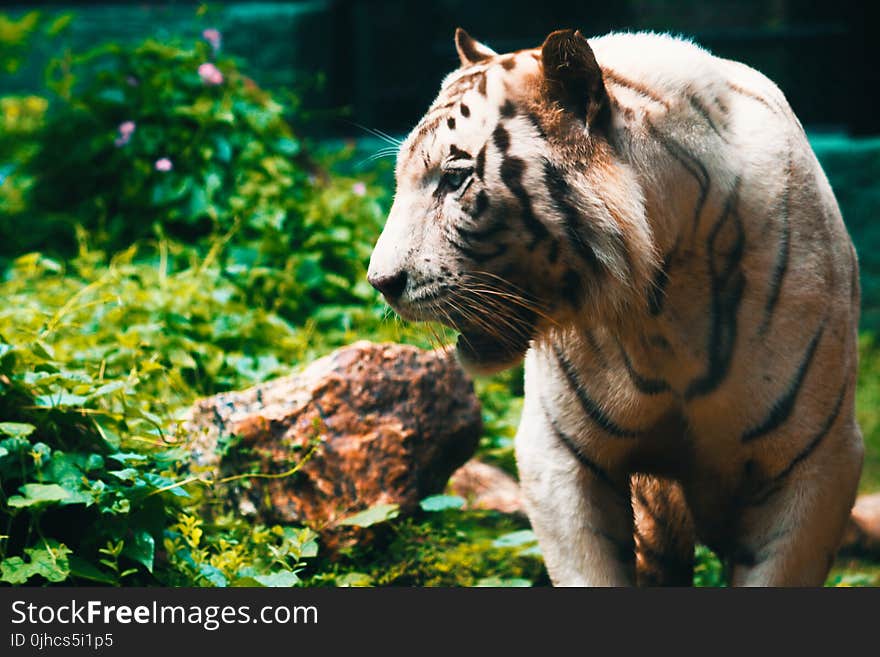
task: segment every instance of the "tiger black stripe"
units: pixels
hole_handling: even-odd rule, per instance
[[[824,331],[824,321],[809,343],[806,352],[797,369],[794,378],[782,395],[774,401],[766,418],[758,425],[747,431],[742,437],[742,442],[746,443],[762,437],[772,432],[781,426],[790,416],[794,408],[797,397],[811,365]]]
[[[447,96],[462,95],[471,89],[476,88],[481,95],[485,95],[485,71],[480,70],[460,77],[453,82],[444,90]]]
[[[592,473],[594,477],[603,483],[619,497],[624,497],[611,477],[604,469],[586,455],[583,452],[572,437],[562,430],[558,423],[551,415],[542,400],[541,407],[546,419],[550,426],[556,438],[564,445],[580,464]]]
[[[728,141],[724,135],[721,132],[713,120],[709,111],[696,96],[690,95],[688,99],[692,107],[703,119],[716,134],[719,137],[726,142]]]
[[[669,103],[656,92],[644,85],[628,79],[608,68],[602,68],[602,75],[603,79],[609,81],[618,86],[627,88],[669,109]]]
[[[649,313],[653,316],[659,315],[662,311],[665,298],[665,294],[669,281],[669,276],[668,271],[671,263],[672,251],[665,256],[661,265],[657,270],[651,284],[648,294],[648,307]]]
[[[782,205],[780,219],[781,223],[775,263],[770,278],[770,288],[764,310],[764,316],[758,331],[759,335],[765,335],[770,325],[775,308],[779,298],[783,281],[788,267],[790,251],[790,227],[789,210],[791,187],[791,173],[792,165],[791,156],[789,156],[786,179],[782,197]]]
[[[480,230],[471,230],[460,227],[456,227],[456,232],[464,239],[468,242],[472,243],[484,241],[492,237],[505,230],[506,226],[505,222],[499,218],[495,218],[488,226]]]
[[[482,180],[484,179],[485,168],[486,148],[485,143],[478,153],[475,163],[474,171],[478,178]]]
[[[535,216],[532,206],[531,198],[522,183],[522,178],[525,168],[525,163],[522,159],[515,157],[507,157],[502,162],[500,172],[502,181],[519,201],[523,223],[534,238],[528,248],[533,249],[540,241],[548,236],[548,230]]]
[[[447,120],[447,125],[450,130],[454,130],[456,125],[456,122],[454,117],[449,117]]]
[[[532,112],[529,112],[524,115],[526,118],[536,131],[541,139],[547,140],[547,136],[546,132],[540,120],[537,115]]]
[[[584,412],[597,426],[610,435],[622,438],[633,438],[638,436],[639,432],[623,428],[610,419],[594,400],[588,395],[581,385],[574,368],[556,344],[553,350],[558,363],[570,387],[575,394]]]
[[[704,205],[707,199],[711,181],[708,171],[703,163],[679,143],[659,130],[650,120],[646,118],[645,124],[652,135],[674,159],[678,161],[682,167],[696,179],[700,190],[698,199],[695,206],[692,233],[696,233]]]
[[[503,244],[497,244],[495,249],[493,251],[486,253],[479,252],[465,245],[450,239],[450,243],[463,254],[472,260],[477,263],[483,263],[493,259],[502,255],[507,251],[507,246]]]
[[[450,154],[449,158],[452,160],[465,159],[471,159],[470,153],[459,148],[455,145],[450,145]]]
[[[851,261],[850,284],[850,297],[852,306],[858,307],[858,301],[860,289],[859,283],[858,258],[855,248],[851,246]]]
[[[795,468],[809,457],[818,447],[833,427],[839,416],[848,388],[846,381],[841,388],[831,412],[815,435],[811,438],[805,446],[792,460],[787,466],[770,480],[766,486],[766,493],[750,501],[749,506],[760,506],[781,489],[783,483]]]
[[[692,381],[686,390],[684,397],[688,400],[711,393],[718,387],[727,375],[735,347],[737,332],[737,316],[745,285],[745,277],[739,266],[745,246],[745,237],[741,220],[735,210],[739,187],[738,179],[720,215],[710,233],[707,243],[711,293],[711,313],[708,340],[708,362],[705,374]],[[734,246],[724,256],[723,261],[719,263],[720,256],[717,242],[723,230],[730,226],[735,233]]]
[[[638,391],[646,395],[654,395],[664,393],[670,390],[670,385],[665,381],[661,379],[652,379],[644,377],[635,370],[629,357],[623,345],[618,341],[618,345],[625,368],[631,380]]]
[[[511,118],[515,116],[517,112],[515,105],[508,99],[501,105],[500,112],[501,117],[506,118]]]
[[[658,527],[664,526],[663,519],[658,513],[654,506],[644,494],[642,490],[637,487],[635,487],[633,491],[633,495],[638,503],[639,507],[645,512]]]
[[[773,113],[778,113],[777,109],[773,107],[773,105],[758,93],[752,91],[742,87],[732,82],[727,81],[727,87],[736,93],[756,101],[765,106],[770,111]]]
[[[488,195],[485,190],[480,190],[477,194],[474,203],[474,207],[470,217],[474,218],[478,218],[489,208],[489,200]]]
[[[567,238],[578,256],[597,274],[604,269],[588,241],[593,237],[589,225],[570,201],[570,188],[563,172],[550,162],[544,161],[544,178],[551,198],[558,212],[562,215]],[[589,234],[587,239],[583,238],[583,233]]]
[[[510,145],[510,139],[509,134],[503,125],[499,123],[495,128],[492,135],[493,142],[498,150],[503,154],[506,154]]]
[[[563,276],[561,293],[563,298],[574,308],[577,309],[582,305],[585,293],[583,280],[580,274],[573,269],[568,269]]]

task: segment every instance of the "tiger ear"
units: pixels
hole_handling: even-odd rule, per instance
[[[488,47],[472,38],[464,29],[458,27],[455,32],[455,43],[462,67],[469,66],[490,58],[498,54]]]
[[[567,30],[558,30],[550,34],[541,47],[544,81],[544,94],[547,99],[573,114],[580,120],[589,125],[608,107],[608,98],[600,68],[588,42],[579,31]]]

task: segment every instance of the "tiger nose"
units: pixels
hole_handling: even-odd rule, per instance
[[[388,301],[392,301],[400,297],[404,290],[407,282],[407,272],[402,270],[391,275],[383,276],[368,275],[368,282],[385,297]]]

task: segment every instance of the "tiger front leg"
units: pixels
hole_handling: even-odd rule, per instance
[[[529,395],[516,439],[517,461],[526,510],[539,542],[550,578],[555,586],[627,586],[635,584],[635,561],[633,535],[633,512],[630,500],[628,479],[615,477],[578,450],[576,442],[564,433],[556,422],[543,415],[539,409],[529,409]]]

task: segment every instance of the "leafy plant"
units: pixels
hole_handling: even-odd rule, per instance
[[[240,72],[232,58],[220,57],[204,39],[188,47],[149,40],[133,48],[104,44],[84,54],[66,56],[53,62],[48,74],[59,97],[52,107],[40,139],[41,149],[30,165],[36,176],[32,200],[36,212],[71,215],[115,246],[150,234],[152,225],[158,221],[170,231],[190,237],[208,234],[213,227],[228,230],[236,220],[258,231],[266,226],[281,230],[292,202],[305,185],[308,173],[296,159],[303,149],[284,118],[284,107]]]
[[[316,557],[318,553],[317,535],[307,528],[251,526],[241,519],[226,515],[220,517],[207,534],[203,531],[203,520],[194,516],[182,514],[178,522],[167,531],[164,543],[171,565],[177,569],[177,577],[183,574],[186,582],[210,586],[248,586],[289,587],[302,583],[298,573],[305,567],[305,560]]]

